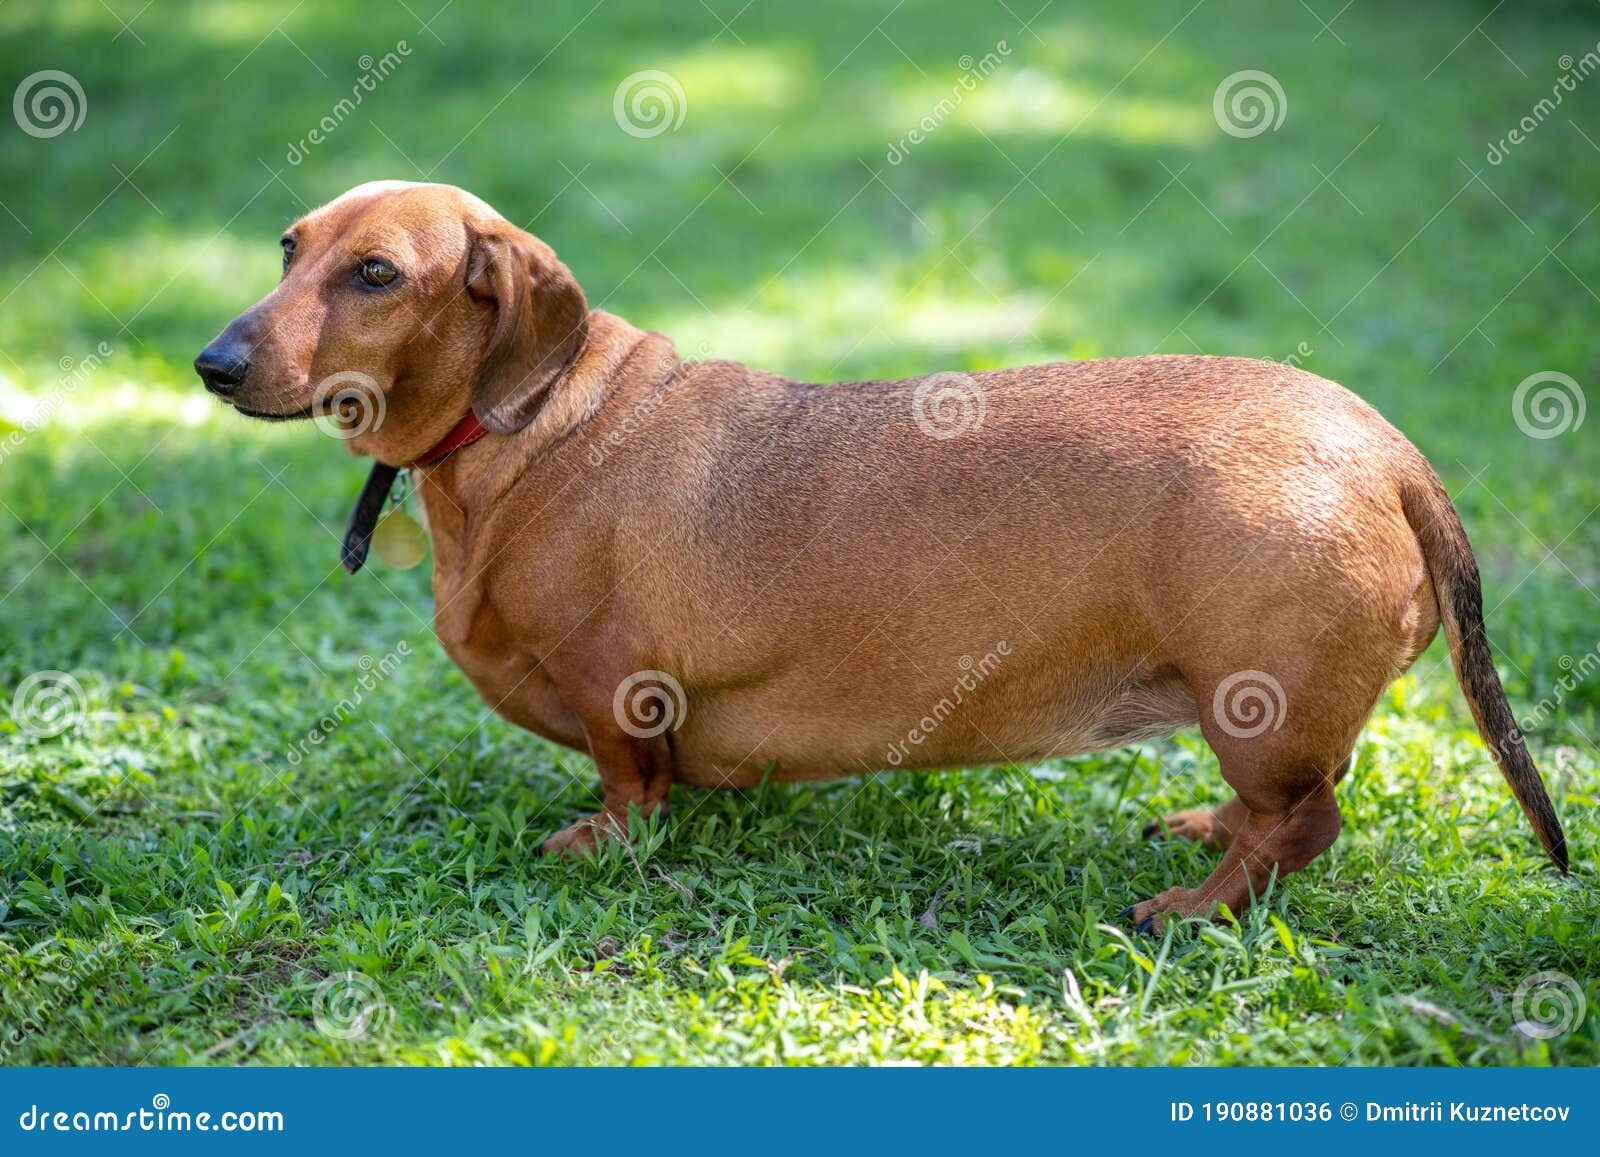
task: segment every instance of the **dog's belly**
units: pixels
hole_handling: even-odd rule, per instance
[[[760,686],[692,696],[684,725],[672,738],[676,780],[699,787],[749,787],[761,782],[823,779],[884,770],[945,768],[1034,762],[1112,748],[1168,733],[1198,721],[1194,697],[1175,670],[1103,667],[1081,672],[1007,671],[975,658],[972,667],[958,670],[947,684],[931,681],[904,684],[890,696],[881,684],[863,685],[845,702],[805,695],[808,677],[782,676]]]

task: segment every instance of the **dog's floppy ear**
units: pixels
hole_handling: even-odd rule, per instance
[[[493,303],[497,319],[483,354],[471,392],[471,409],[483,425],[495,433],[510,433],[525,427],[538,411],[554,381],[582,348],[586,337],[588,306],[570,271],[542,241],[506,223],[475,233],[468,261],[465,287],[473,297]]]

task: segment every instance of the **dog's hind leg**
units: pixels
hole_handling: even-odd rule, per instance
[[[1145,839],[1155,838],[1164,834],[1201,843],[1215,851],[1225,851],[1232,843],[1248,815],[1248,807],[1235,796],[1214,809],[1191,809],[1168,815],[1146,825],[1141,833]],[[1346,759],[1334,773],[1333,780],[1336,785],[1350,771],[1353,761],[1353,756]]]
[[[1224,851],[1229,847],[1248,814],[1245,806],[1236,796],[1214,809],[1191,809],[1168,815],[1145,825],[1142,834],[1145,839],[1155,838],[1165,833],[1175,837],[1198,842],[1213,850]]]
[[[1330,783],[1291,800],[1262,798],[1254,808],[1240,798],[1245,815],[1221,863],[1203,883],[1196,888],[1175,887],[1132,907],[1131,919],[1143,931],[1154,931],[1163,915],[1184,917],[1212,915],[1221,904],[1237,915],[1264,893],[1273,879],[1298,871],[1333,843],[1341,827],[1341,815]]]
[[[1197,887],[1175,887],[1132,907],[1129,914],[1142,931],[1154,930],[1164,914],[1185,917],[1214,915],[1220,904],[1239,915],[1277,879],[1299,870],[1334,843],[1342,823],[1333,788],[1350,768],[1350,755],[1367,714],[1382,685],[1382,670],[1364,671],[1356,664],[1335,665],[1317,656],[1275,660],[1282,680],[1261,669],[1239,667],[1227,675],[1209,674],[1193,681],[1203,735],[1218,757],[1223,777],[1237,797],[1193,822],[1196,837],[1221,845],[1226,838],[1226,854],[1211,875]]]

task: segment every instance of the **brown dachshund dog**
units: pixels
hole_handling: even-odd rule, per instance
[[[1126,915],[1149,931],[1160,917],[1243,911],[1274,877],[1299,870],[1334,842],[1342,822],[1334,791],[1375,701],[1444,627],[1460,683],[1485,741],[1552,860],[1565,871],[1565,836],[1499,682],[1483,627],[1478,569],[1454,508],[1424,457],[1371,407],[1338,385],[1277,363],[1224,357],[1148,356],[834,385],[803,383],[727,361],[681,361],[669,339],[589,306],[573,276],[546,245],[455,187],[382,182],[358,187],[293,224],[278,288],[231,323],[195,363],[208,388],[251,417],[282,419],[328,414],[347,427],[351,452],[413,471],[433,544],[436,634],[493,709],[514,723],[594,758],[605,809],[551,836],[545,850],[578,853],[666,805],[671,784],[733,788],[870,771],[1035,761],[1117,747],[1198,724],[1236,795],[1221,807],[1165,817],[1164,828],[1226,852],[1209,879],[1135,904]],[[372,394],[354,412],[324,384],[354,380]]]

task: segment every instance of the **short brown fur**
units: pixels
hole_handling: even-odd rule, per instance
[[[574,853],[626,828],[629,810],[663,811],[671,784],[738,787],[880,770],[1033,761],[1112,747],[1198,723],[1236,797],[1219,809],[1168,816],[1165,827],[1225,852],[1210,878],[1134,905],[1136,923],[1244,908],[1277,876],[1296,871],[1333,843],[1342,822],[1333,791],[1378,695],[1426,649],[1443,619],[1462,684],[1479,726],[1551,857],[1565,869],[1565,838],[1498,683],[1483,629],[1476,565],[1455,512],[1424,457],[1371,407],[1337,385],[1281,364],[1236,358],[1152,356],[1045,365],[929,379],[815,386],[727,361],[681,362],[669,339],[587,306],[574,278],[548,247],[451,187],[384,183],[355,189],[294,225],[295,257],[279,287],[224,332],[251,348],[249,376],[228,400],[256,417],[304,417],[326,375],[357,369],[384,391],[385,420],[350,440],[351,451],[400,466],[426,453],[472,408],[494,434],[415,474],[433,541],[437,636],[493,709],[514,723],[593,757],[604,792],[603,810],[550,837],[546,849]],[[617,688],[641,671],[666,672],[684,691],[669,729],[641,736],[618,716]],[[1229,725],[1229,695],[1240,677],[1270,676],[1268,727]],[[349,267],[376,250],[401,270],[399,283],[378,293],[351,288]],[[950,389],[981,418],[950,435],[919,391]]]

